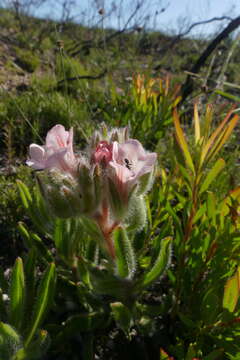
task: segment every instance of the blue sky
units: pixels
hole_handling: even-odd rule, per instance
[[[191,23],[225,15],[229,16],[233,18],[240,15],[240,0],[145,0],[143,11],[143,15],[151,11],[151,15],[149,23],[152,28],[158,29],[169,32],[176,32],[186,29]],[[89,25],[94,24],[94,25],[101,20],[92,3],[97,3],[99,7],[104,7],[109,10],[111,8],[113,1],[118,7],[122,2],[123,6],[122,10],[123,24],[125,19],[127,19],[137,0],[75,0],[77,6],[72,6],[72,13],[77,19],[84,20],[87,25],[89,21]],[[211,34],[220,29],[225,24],[218,22],[214,22],[213,24],[201,25],[192,30],[191,35],[206,35]],[[50,14],[57,19],[60,13],[60,7],[57,7],[57,2],[52,0],[52,6],[47,5],[44,10],[37,13],[40,14]],[[108,26],[117,27],[118,23],[116,15],[107,19],[104,24],[107,28]],[[160,10],[162,7],[166,7],[166,11],[161,13],[156,17],[154,17],[156,10]]]
[[[220,17],[226,15],[233,17],[240,15],[240,0],[174,0],[169,0],[169,6],[164,14],[163,13],[159,19],[159,28],[179,29],[181,22],[181,17],[182,19],[186,18],[191,23],[196,21],[200,21],[214,17]],[[216,22],[214,24],[210,24],[202,25],[196,28],[192,33],[210,33],[220,26],[220,23]]]

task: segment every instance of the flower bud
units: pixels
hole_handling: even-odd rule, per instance
[[[64,218],[80,216],[82,212],[82,206],[81,195],[80,190],[78,184],[74,178],[70,175],[62,174],[58,169],[52,169],[51,171],[38,175],[38,181],[41,192],[48,205],[56,217]]]
[[[128,127],[123,127],[125,128],[115,128],[111,131],[110,136],[110,142],[112,142],[116,141],[120,143],[123,143],[129,139],[129,131]]]
[[[91,136],[90,144],[89,142],[90,149],[95,149],[99,143],[102,139],[101,134],[100,135],[99,131],[95,131],[92,137]]]

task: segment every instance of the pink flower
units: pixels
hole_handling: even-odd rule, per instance
[[[132,139],[128,139],[125,143],[121,144],[117,142],[113,143],[112,157],[112,161],[109,162],[109,166],[111,167],[110,177],[115,184],[119,193],[119,194],[123,196],[124,201],[128,201],[128,196],[134,185],[137,184],[143,175],[152,172],[157,158],[157,153],[147,153],[139,141]]]
[[[49,169],[56,168],[62,171],[67,172],[74,174],[77,166],[77,162],[75,156],[73,152],[73,130],[71,127],[70,131],[65,131],[65,128],[61,125],[55,125],[48,133],[46,139],[46,143],[43,147],[36,144],[31,144],[29,150],[30,157],[26,163],[30,166],[35,169]]]

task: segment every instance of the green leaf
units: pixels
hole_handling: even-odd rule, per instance
[[[193,224],[194,224],[201,219],[202,219],[206,211],[206,203],[202,203],[204,204],[201,206],[200,206],[193,219]]]
[[[14,265],[12,274],[11,278],[10,293],[10,306],[9,310],[10,314],[10,321],[13,326],[18,329],[21,327],[23,315],[24,313],[25,291],[25,279],[22,260],[21,258],[17,258]]]
[[[225,161],[221,158],[217,160],[213,167],[209,172],[200,188],[200,194],[206,191],[212,182],[217,176],[220,172],[225,166]]]
[[[134,282],[128,278],[121,278],[115,275],[110,272],[105,268],[91,265],[93,264],[88,264],[88,268],[90,273],[90,277],[91,283],[95,293],[100,294],[107,294],[113,296],[118,299],[125,303],[129,303],[133,301],[135,295],[134,292],[135,291],[134,286]]]
[[[216,205],[216,199],[214,194],[212,193],[214,192],[208,192],[207,195],[207,215],[211,221],[214,226],[216,223],[216,212],[217,214]]]
[[[31,249],[34,247],[35,247],[40,255],[48,262],[54,261],[51,253],[47,248],[42,241],[42,239],[36,234],[29,231],[26,226],[23,222],[19,222],[18,225],[18,229],[23,237],[25,246],[30,250]]]
[[[32,203],[32,197],[28,189],[28,188],[22,181],[18,180],[17,181],[17,185],[19,190],[20,196],[22,200],[23,205],[27,210],[29,207],[29,203]]]
[[[120,277],[127,277],[132,278],[134,274],[136,267],[136,263],[134,251],[132,247],[132,245],[128,237],[126,230],[121,227],[118,227],[114,232],[113,234],[114,244],[116,254],[116,258],[117,272]]]
[[[240,97],[236,96],[218,89],[214,91],[216,92],[215,93],[224,97],[228,99],[232,100],[237,103],[239,103],[240,101]]]
[[[226,127],[213,146],[210,150],[209,153],[209,158],[213,158],[220,150],[225,143],[226,143],[228,139],[231,135],[234,128],[236,126],[239,119],[238,115],[235,115],[229,122],[228,126]]]
[[[90,282],[89,273],[87,267],[84,262],[82,258],[79,258],[77,261],[77,267],[79,278],[82,282],[88,286],[91,286]]]
[[[13,342],[20,342],[20,337],[18,333],[8,324],[1,322],[0,323],[0,334],[3,338],[7,337],[11,338]]]
[[[235,309],[240,295],[240,265],[237,270],[233,276],[229,279],[227,281],[224,289],[223,302],[223,307],[229,311],[230,312],[234,312]]]
[[[195,170],[191,155],[190,154],[186,140],[182,129],[180,125],[180,121],[176,109],[174,112],[174,122],[176,134],[176,138],[179,145],[184,155],[186,162],[186,163],[191,170],[193,174],[195,174]]]
[[[37,234],[33,233],[30,234],[33,241],[33,243],[40,255],[48,262],[49,262],[53,261],[53,257],[51,253],[48,249],[44,244],[42,240]]]
[[[49,347],[50,343],[50,340],[47,331],[41,329],[37,335],[36,340],[31,343],[28,348],[23,348],[18,351],[12,360],[36,360],[43,359],[44,355],[47,351]]]
[[[55,264],[51,263],[45,273],[43,277],[39,286],[38,295],[37,294],[35,309],[33,315],[29,333],[26,339],[25,346],[27,348],[34,336],[37,330],[40,326],[43,320],[46,315],[53,300],[54,293],[55,289],[56,275]]]
[[[30,234],[28,230],[23,222],[19,222],[18,225],[18,229],[23,239],[24,245],[25,245],[27,249],[31,249],[31,248],[33,245],[32,240]]]
[[[199,117],[197,103],[195,103],[194,106],[194,120],[195,136],[195,144],[198,144],[200,140],[201,136],[200,122]]]
[[[0,358],[1,360],[5,360],[12,359],[12,357],[17,350],[22,346],[22,343],[20,335],[8,324],[1,322],[0,323]]]
[[[213,147],[219,139],[220,138],[225,126],[229,120],[230,117],[232,113],[231,111],[228,113],[220,124],[211,135],[205,144],[202,150],[200,163],[203,164],[204,161],[208,162],[211,158],[212,156],[210,155]],[[207,111],[206,118],[208,117],[211,119],[212,116],[211,113],[212,112],[209,107]]]
[[[112,311],[113,317],[117,324],[125,333],[127,335],[130,329],[132,321],[132,315],[130,311],[125,305],[120,302],[115,302],[110,304]]]
[[[170,256],[171,248],[171,242],[172,238],[171,237],[167,237],[167,238],[161,240],[161,244],[160,249],[157,260],[151,270],[144,275],[143,279],[140,284],[140,287],[147,287],[162,275],[166,269],[168,265]]]
[[[40,194],[39,188],[35,188],[34,191],[34,196],[32,197],[28,188],[24,183],[18,180],[17,184],[19,191],[20,196],[22,200],[23,205],[27,211],[30,217],[34,224],[41,233],[48,233],[52,231],[52,225],[53,219],[50,215]]]

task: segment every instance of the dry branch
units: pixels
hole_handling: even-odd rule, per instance
[[[200,56],[194,65],[190,70],[190,72],[195,74],[198,73],[201,68],[205,63],[208,58],[213,52],[220,43],[223,40],[228,37],[230,33],[231,33],[235,30],[240,26],[240,16],[238,16],[238,17],[234,19],[226,26],[224,30],[217,35],[210,43]],[[183,86],[182,91],[182,101],[183,101],[192,93],[193,89],[193,81],[192,76],[188,75],[188,76]]]

